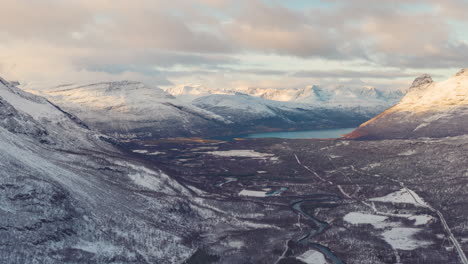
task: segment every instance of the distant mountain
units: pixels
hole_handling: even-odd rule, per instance
[[[388,92],[370,87],[350,88],[340,87],[324,88],[317,86],[310,86],[300,89],[277,89],[249,88],[232,90],[226,89],[212,89],[199,85],[183,85],[164,90],[138,82],[121,81],[119,82],[106,82],[87,84],[70,84],[44,89],[36,89],[26,86],[27,90],[44,96],[67,111],[77,116],[92,128],[109,135],[121,138],[156,138],[180,136],[188,137],[195,136],[208,137],[212,136],[278,130],[291,130],[333,128],[353,127],[358,125],[393,105],[403,95],[398,92]]]
[[[104,133],[119,137],[135,137],[144,138],[178,136],[193,136],[210,132],[229,123],[222,117],[184,102],[178,99],[159,88],[149,86],[139,82],[122,81],[120,82],[107,82],[87,84],[71,84],[58,86],[48,89],[34,90],[30,91],[44,96],[67,111],[73,113],[86,122],[91,127]]]
[[[200,97],[192,102],[194,105],[223,117],[234,125],[230,126],[231,131],[240,132],[256,132],[272,130],[309,129],[316,129],[346,127],[352,127],[364,120],[366,120],[376,112],[358,107],[346,107],[334,108],[311,104],[307,104],[298,102],[285,102],[275,101],[240,93],[236,93],[232,95],[212,95]]]
[[[130,155],[125,155],[108,142],[108,137],[90,130],[80,120],[41,97],[27,93],[0,78],[0,263],[180,263],[194,252],[195,248],[181,239],[191,231],[177,223],[185,223],[188,227],[200,222],[196,206],[187,206],[193,192],[180,184],[156,168],[139,163]],[[182,207],[186,208],[183,214],[177,210]],[[188,219],[185,214],[192,214]]]
[[[417,78],[414,82],[406,95],[398,104],[363,124],[355,131],[345,137],[349,138],[372,139],[407,138],[432,137],[444,137],[468,134],[468,69],[463,69],[450,79],[440,82],[434,82],[429,75],[423,75]]]
[[[366,86],[362,87],[329,86],[325,87],[314,85],[293,89],[263,88],[257,88],[253,87],[230,89],[212,89],[204,87],[200,85],[181,85],[167,89],[167,92],[179,98],[193,100],[204,96],[218,94],[233,95],[237,93],[241,93],[274,101],[289,102],[298,102],[306,104],[312,104],[316,106],[337,107],[361,107],[385,109],[397,103],[404,95],[401,91],[395,90],[383,90],[373,87]]]
[[[188,84],[186,85],[179,85],[166,89],[166,92],[181,100],[189,102],[200,97],[216,94],[235,94],[235,90],[223,89],[213,89],[209,88],[199,85]]]

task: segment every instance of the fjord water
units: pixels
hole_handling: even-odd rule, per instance
[[[252,138],[274,138],[297,139],[321,139],[334,138],[338,138],[345,134],[347,134],[355,130],[357,128],[341,128],[337,129],[327,129],[317,130],[295,131],[272,132],[262,133],[256,133],[234,136],[219,138],[217,139],[226,140],[231,140],[237,138],[251,139]]]

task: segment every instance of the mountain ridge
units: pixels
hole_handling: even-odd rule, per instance
[[[165,263],[180,262],[189,257],[195,249],[190,245],[183,244],[180,233],[183,228],[176,224],[185,221],[198,222],[197,217],[183,220],[183,215],[173,210],[185,203],[193,193],[153,165],[143,164],[107,142],[104,135],[90,130],[70,118],[70,114],[59,109],[45,98],[22,91],[4,80],[0,79],[0,173],[0,245],[0,263],[106,263],[116,259],[126,263],[133,262]],[[147,193],[157,193],[157,199]],[[162,241],[169,243],[161,248]],[[159,213],[148,214],[152,210]],[[186,209],[193,212],[199,209]],[[141,236],[142,232],[149,236]]]
[[[426,74],[422,75],[415,79],[408,92],[399,103],[368,121],[364,123],[357,129],[353,132],[345,136],[345,138],[354,139],[381,139],[402,138],[435,137],[441,137],[462,135],[468,133],[468,127],[465,125],[468,120],[468,70],[463,69],[447,80],[439,82],[434,82],[430,76]]]

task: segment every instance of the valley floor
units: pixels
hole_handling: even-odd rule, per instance
[[[265,139],[230,141],[196,141],[184,140],[135,141],[125,143],[123,148],[137,158],[161,168],[179,182],[191,189],[206,209],[214,212],[216,216],[207,217],[210,228],[206,230],[201,229],[187,238],[187,242],[198,249],[186,263],[443,263],[465,263],[468,249],[468,171],[466,167],[468,156],[468,136],[432,140],[399,140],[373,141]]]

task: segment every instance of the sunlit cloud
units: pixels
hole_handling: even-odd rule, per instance
[[[185,82],[198,82],[215,86],[227,86],[239,83],[252,86],[288,84],[293,85],[328,82],[334,78],[339,82],[356,78],[384,86],[398,86],[410,80],[415,73],[427,72],[442,76],[455,68],[465,67],[468,60],[468,37],[460,29],[468,25],[468,21],[464,11],[468,10],[468,5],[465,0],[429,1],[418,0],[376,1],[367,0],[293,1],[257,0],[143,0],[139,1],[107,0],[73,0],[67,1],[51,0],[37,1],[17,0],[2,4],[4,12],[0,18],[0,76],[25,82],[42,82],[57,83],[72,81],[131,78],[159,85],[173,85]],[[324,69],[325,64],[334,66]]]

